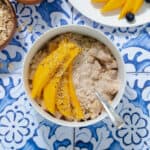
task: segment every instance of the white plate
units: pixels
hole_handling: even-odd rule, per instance
[[[118,18],[119,14],[119,10],[114,12],[110,12],[110,13],[104,16],[100,11],[100,9],[102,6],[102,4],[99,4],[95,5],[91,3],[91,0],[69,0],[72,5],[79,11],[84,15],[92,20],[105,25],[117,27],[131,27],[141,25],[150,22],[150,4],[147,4],[145,3],[139,12],[136,16],[135,22],[131,23],[129,23],[124,19],[119,20]]]

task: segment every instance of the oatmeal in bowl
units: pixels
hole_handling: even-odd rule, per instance
[[[88,27],[77,26],[71,25],[73,26],[66,26],[50,30],[42,36],[40,38],[33,46],[29,52],[25,60],[23,76],[25,89],[27,94],[31,100],[33,107],[43,116],[49,120],[61,125],[73,127],[79,127],[93,124],[107,116],[101,104],[98,100],[93,89],[97,89],[112,105],[115,108],[118,104],[124,92],[125,80],[124,66],[118,51],[116,49],[106,37],[100,32]]]

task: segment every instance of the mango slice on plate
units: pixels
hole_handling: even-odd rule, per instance
[[[135,14],[139,11],[142,6],[144,2],[144,0],[133,0],[135,1],[129,0],[91,0],[92,3],[101,3],[101,2],[105,3],[104,7],[101,10],[102,14],[103,13],[109,12],[114,10],[122,8],[120,9],[122,9],[120,14],[119,19],[120,19],[126,16],[126,14],[130,12],[131,13]],[[134,20],[130,20],[127,18],[128,21],[132,21]]]
[[[37,95],[41,95],[42,90],[45,86],[55,73],[58,68],[62,63],[67,55],[69,50],[76,46],[72,43],[68,43],[66,40],[62,40],[64,41],[61,41],[57,49],[51,53],[44,59],[41,62],[38,66],[35,72],[33,79],[33,84],[32,82],[33,88],[31,92],[31,95],[33,99],[37,97]]]
[[[144,2],[144,0],[138,0],[134,1],[134,3],[132,13],[135,13],[133,14],[137,13],[142,6]]]
[[[122,9],[120,14],[119,19],[120,19],[124,17],[125,17],[125,15],[129,12],[131,12],[134,4],[132,0],[126,0],[125,3],[125,4]]]
[[[104,12],[102,13],[107,12],[108,12],[122,7],[126,0],[109,0],[104,6],[101,10],[101,12]]]
[[[80,105],[80,103],[78,99],[76,94],[75,89],[73,82],[72,73],[72,65],[70,65],[69,70],[69,80],[68,85],[69,83],[69,91],[71,102],[73,108],[73,112],[75,116],[76,119],[79,120],[83,119],[84,118],[84,114]]]
[[[65,60],[61,66],[59,68],[57,72],[54,76],[49,82],[44,89],[43,95],[44,101],[44,105],[46,109],[47,110],[53,114],[55,114],[56,108],[55,109],[56,100],[56,96],[58,88],[59,83],[63,75],[71,63],[74,59],[80,52],[80,47],[79,49],[76,45],[74,48],[69,50],[66,58],[65,59]]]

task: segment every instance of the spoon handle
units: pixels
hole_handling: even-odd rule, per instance
[[[95,90],[95,93],[97,97],[100,101],[107,112],[112,122],[117,128],[121,128],[123,126],[124,122],[122,119],[115,111],[108,102],[99,92]]]

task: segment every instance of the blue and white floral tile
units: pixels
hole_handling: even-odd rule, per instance
[[[23,48],[19,42],[16,43],[12,40],[8,46],[1,51],[0,52],[0,73],[21,73],[22,65],[22,61],[26,52],[24,48]]]
[[[0,74],[0,112],[2,112],[5,108],[6,106],[10,105],[16,101],[17,101],[18,97],[20,97],[21,96],[23,92],[22,87],[21,78],[20,80],[20,75],[11,75],[13,76],[8,75],[4,74],[6,75]]]
[[[25,5],[18,3],[14,0],[12,0],[12,3],[15,10],[18,23],[17,31],[14,37],[7,47],[1,52],[0,53],[0,73],[16,73],[21,72],[22,65],[23,61],[23,59],[26,53],[30,48],[31,47],[33,42],[42,34],[50,28],[62,25],[71,24],[72,22],[72,12],[70,4],[67,1],[63,0],[44,0],[41,4],[35,5]]]
[[[143,113],[149,117],[150,117],[150,73],[140,73],[138,74],[134,73],[132,74],[128,74],[127,76],[128,80],[124,96],[124,98],[127,98],[130,104],[131,103],[135,105],[133,106],[140,108],[143,112]],[[120,108],[121,110],[121,107]]]
[[[39,125],[33,137],[33,140],[36,145],[35,150],[38,149],[55,150],[59,149],[62,150],[73,150],[73,128],[69,128],[55,125],[49,122],[47,124],[47,120],[43,120]],[[31,143],[30,148],[32,145]],[[26,149],[27,148],[23,149],[26,150]]]
[[[50,28],[62,25],[64,25],[68,24],[72,22],[72,15],[71,8],[70,6],[66,0],[45,0],[41,3],[36,5],[25,5],[18,3],[15,1],[12,2],[15,10],[18,22],[18,31],[16,36],[15,37],[16,40],[20,42],[20,40],[22,41],[24,46],[26,47],[31,45],[39,36]]]
[[[20,76],[20,74],[8,75],[4,74],[6,75],[0,75],[0,149],[3,150],[26,150],[30,149],[35,150],[39,149],[43,150],[54,150],[58,149],[67,150],[72,150],[73,148],[73,129],[71,128],[62,127],[52,123],[46,120],[33,109],[26,95],[22,86],[22,82]]]
[[[143,73],[146,72],[144,73],[150,72],[150,53],[148,49],[144,49],[139,47],[130,46],[132,47],[126,47],[126,44],[124,46],[127,48],[123,48],[121,51],[121,54],[125,63],[125,66],[126,72],[131,73],[135,72],[139,73]],[[127,42],[130,43],[130,42],[131,41]]]
[[[75,142],[76,150],[103,150],[107,149],[112,150],[149,150],[150,148],[150,131],[149,133],[150,125],[150,117],[149,119],[150,113],[150,94],[149,96],[150,90],[150,76],[147,74],[128,74],[128,79],[126,88],[124,96],[116,110],[123,119],[125,123],[124,127],[120,129],[116,129],[112,123],[111,122],[109,118],[107,118],[100,122],[92,126],[85,127],[81,128],[77,128],[75,133]]]
[[[150,24],[148,24],[146,28],[142,28],[144,29],[135,37],[129,40],[125,43],[123,45],[121,51],[121,53],[124,59],[124,61],[126,65],[126,71],[129,72],[150,72],[150,43],[149,45],[150,37]]]

